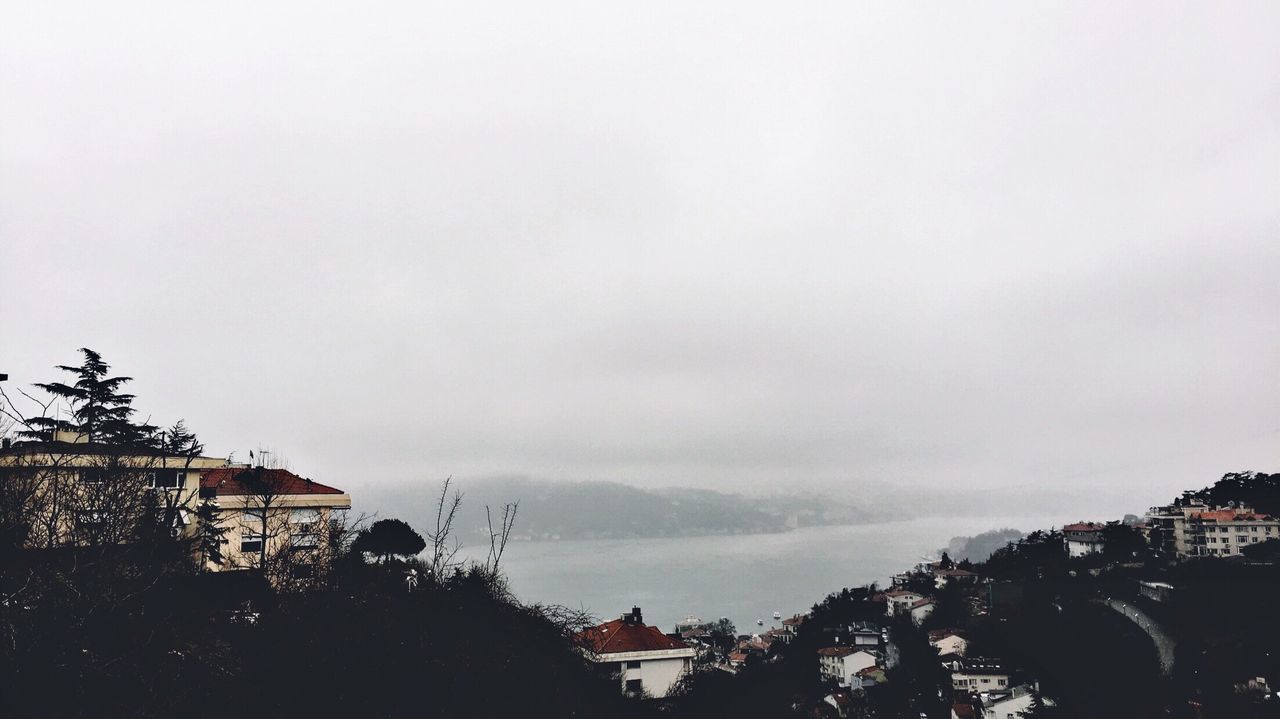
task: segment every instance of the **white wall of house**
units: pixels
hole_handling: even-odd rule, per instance
[[[930,603],[919,607],[912,608],[910,611],[911,619],[916,626],[920,626],[933,612],[935,608],[934,604]]]
[[[957,635],[948,635],[930,643],[942,654],[954,653],[963,656],[967,649],[967,642],[964,638]]]
[[[1102,542],[1071,540],[1067,540],[1067,548],[1069,557],[1073,558],[1077,558],[1101,552],[1104,546]]]
[[[1034,700],[1034,696],[1028,692],[986,706],[983,710],[983,719],[1021,719],[1023,713],[1029,709]]]
[[[694,649],[679,649],[644,652],[630,652],[601,655],[598,661],[607,662],[618,662],[620,666],[620,681],[622,690],[626,691],[631,685],[627,682],[639,680],[640,684],[639,688],[653,698],[664,698],[685,673],[690,670],[694,653]]]
[[[962,670],[952,673],[953,689],[977,693],[985,691],[995,691],[1009,688],[1009,674],[967,672]]]

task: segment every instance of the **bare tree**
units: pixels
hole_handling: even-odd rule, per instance
[[[429,530],[427,539],[431,552],[429,567],[430,574],[438,581],[442,579],[445,572],[460,565],[455,559],[462,547],[461,542],[453,533],[453,527],[462,499],[461,493],[456,490],[450,495],[452,476],[444,481],[437,504],[437,512],[434,532]]]
[[[499,565],[514,526],[519,504],[518,502],[510,502],[502,505],[502,513],[499,526],[496,531],[492,521],[493,517],[489,505],[485,506],[490,545],[486,565],[487,571],[494,575],[498,574]]]

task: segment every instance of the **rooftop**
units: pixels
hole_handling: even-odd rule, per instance
[[[204,470],[201,474],[201,490],[214,492],[217,496],[240,495],[259,495],[265,490],[274,494],[292,495],[345,494],[342,490],[301,477],[287,470],[276,469],[232,467]]]
[[[689,645],[680,640],[669,637],[655,626],[648,626],[643,623],[638,608],[630,614],[585,630],[577,636],[593,653],[599,655],[616,653],[688,649]]]

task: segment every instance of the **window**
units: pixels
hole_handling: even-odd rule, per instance
[[[318,535],[311,533],[306,534],[296,534],[290,537],[290,545],[292,549],[312,549],[318,546],[319,542]]]
[[[293,509],[290,513],[290,523],[293,524],[298,532],[314,532],[318,531],[321,519],[321,515],[320,510],[312,508],[305,508],[301,509]]]
[[[625,691],[630,694],[640,694],[643,690],[642,680],[638,679],[630,679],[626,681],[625,687]]]
[[[178,469],[161,469],[150,472],[150,486],[157,488],[183,488],[185,481],[185,471]]]
[[[88,469],[81,472],[81,478],[83,482],[90,484],[100,484],[104,482],[106,478],[106,472],[101,469]]]
[[[640,669],[641,665],[641,661],[629,661],[625,663],[627,669]]]
[[[263,545],[263,535],[258,533],[243,532],[241,538],[240,552],[245,553],[254,553],[261,552]]]

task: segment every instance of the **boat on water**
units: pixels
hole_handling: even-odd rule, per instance
[[[758,619],[757,621],[757,625],[762,626],[763,626],[764,622],[763,619]]]
[[[781,619],[782,617],[781,613],[777,611],[776,610],[773,614],[773,618],[776,620]]]

